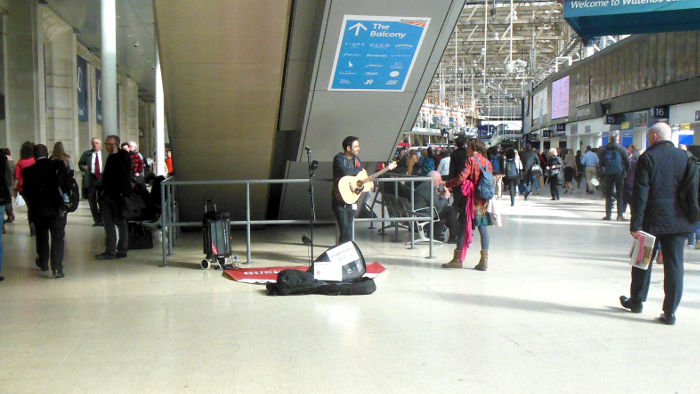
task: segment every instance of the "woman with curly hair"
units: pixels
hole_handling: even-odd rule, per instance
[[[482,142],[478,139],[472,139],[467,145],[467,158],[461,171],[457,177],[449,180],[446,184],[447,188],[452,189],[454,193],[463,193],[465,204],[458,207],[457,244],[453,258],[450,262],[442,265],[443,268],[460,268],[472,239],[473,228],[478,228],[481,241],[481,256],[479,262],[473,269],[486,272],[488,265],[489,235],[487,226],[492,225],[491,218],[487,211],[489,200],[483,199],[476,195],[475,190],[481,176],[481,167],[486,168],[489,172],[493,171],[492,165],[486,157],[486,150]]]

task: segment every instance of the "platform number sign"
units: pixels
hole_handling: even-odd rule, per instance
[[[403,92],[407,82],[429,24],[431,18],[419,17],[400,17],[345,15],[342,23],[328,89],[332,91],[370,91]]]
[[[652,114],[654,118],[659,119],[664,119],[668,118],[669,114],[669,106],[660,106],[658,107],[652,107]]]

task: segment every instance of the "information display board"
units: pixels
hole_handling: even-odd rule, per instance
[[[77,55],[77,85],[78,107],[78,118],[80,121],[84,121],[88,120],[88,103],[87,80],[87,61],[83,58]]]
[[[551,119],[555,119],[569,116],[569,85],[570,77],[567,76],[552,83],[552,98]]]
[[[342,23],[328,90],[335,91],[374,91],[403,92],[431,18],[345,15]]]
[[[536,93],[533,98],[533,120],[541,117],[547,113],[547,99],[548,89],[545,87],[544,89]]]

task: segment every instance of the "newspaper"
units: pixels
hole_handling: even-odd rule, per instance
[[[655,236],[646,232],[640,231],[642,236],[634,239],[630,251],[630,264],[634,267],[645,270],[648,269],[651,262],[653,249],[655,242]]]

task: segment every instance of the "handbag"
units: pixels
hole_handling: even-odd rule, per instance
[[[530,168],[532,175],[538,177],[542,175],[542,170],[539,164],[535,163]]]
[[[129,250],[138,249],[153,249],[153,237],[151,229],[147,228],[142,225],[138,223],[130,222],[132,223],[128,223],[128,246]]]
[[[139,218],[143,215],[143,211],[146,207],[146,203],[140,195],[136,194],[130,194],[124,197],[124,216],[128,219],[134,219]]]
[[[21,207],[26,205],[25,201],[22,196],[18,194],[16,198],[15,197],[15,202],[17,207]]]
[[[490,217],[492,224],[497,227],[501,227],[503,226],[501,214],[497,211],[496,206],[493,201],[494,200],[489,200],[486,210]]]

